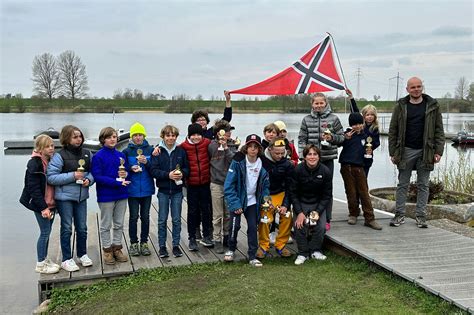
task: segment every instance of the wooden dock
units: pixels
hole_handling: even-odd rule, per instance
[[[432,226],[427,229],[417,229],[414,220],[407,219],[405,224],[398,228],[388,227],[391,215],[378,212],[375,217],[383,227],[383,231],[375,231],[363,226],[363,218],[360,218],[357,225],[351,226],[346,223],[348,211],[345,203],[341,201],[334,201],[332,228],[326,236],[326,246],[332,249],[347,251],[360,256],[448,301],[469,312],[474,314],[474,239],[463,236]],[[158,256],[157,224],[158,220],[157,203],[153,202],[151,210],[150,227],[150,244],[151,256],[129,257],[129,262],[106,266],[102,261],[99,231],[98,213],[90,213],[88,217],[88,254],[95,264],[86,268],[80,267],[79,271],[70,273],[63,270],[53,275],[41,275],[38,282],[38,290],[40,302],[47,298],[53,288],[104,281],[131,274],[140,269],[174,266],[223,261],[223,254],[217,254],[214,249],[209,249],[199,245],[200,250],[196,252],[189,251],[187,245],[186,202],[183,203],[183,215],[181,221],[181,241],[180,246],[184,255],[178,258],[171,257],[163,259]],[[49,253],[51,258],[57,262],[61,261],[61,253],[59,243],[59,216],[55,221],[51,236]],[[238,241],[238,247],[235,260],[247,260],[246,224],[244,219]],[[128,255],[128,248],[130,241],[128,235],[128,210],[127,212],[124,231],[124,253]],[[167,248],[171,251],[171,220],[168,224]],[[289,249],[296,254],[296,244],[290,244]]]

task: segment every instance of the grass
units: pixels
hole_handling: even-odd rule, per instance
[[[448,190],[459,192],[472,194],[474,191],[474,169],[473,165],[471,161],[471,152],[459,151],[459,157],[456,163],[451,163],[449,166],[445,164],[444,168],[438,168],[436,180],[443,183],[445,189]]]
[[[292,260],[273,259],[264,261],[264,268],[254,268],[242,262],[230,264],[217,263],[145,270],[131,276],[82,288],[53,290],[50,312],[60,313],[101,314],[118,314],[167,313],[172,314],[193,313],[197,314],[218,313],[293,313],[368,314],[464,314],[461,310],[441,299],[426,292],[410,283],[370,265],[362,259],[342,257],[329,252],[327,261],[310,261],[301,266],[295,266]]]

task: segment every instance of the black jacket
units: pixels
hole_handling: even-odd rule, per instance
[[[314,205],[314,209],[310,210],[316,210],[320,215],[328,207],[332,198],[332,181],[330,171],[325,165],[319,163],[317,167],[313,169],[307,168],[305,161],[296,167],[291,178],[290,197],[295,214],[296,216],[303,211],[303,204],[308,205]],[[304,212],[306,216],[311,211],[306,208]]]
[[[44,171],[42,162],[40,157],[32,157],[27,164],[27,169],[25,174],[24,185],[23,191],[19,201],[27,208],[31,210],[36,212],[40,212],[48,207],[48,206],[45,200],[45,195],[47,179]]]
[[[268,172],[270,181],[270,195],[274,195],[285,191],[285,196],[281,205],[289,208],[290,204],[289,191],[291,184],[291,177],[294,171],[294,166],[288,159],[284,158],[278,162],[274,161],[267,157],[267,150],[262,158],[262,164],[266,171]]]

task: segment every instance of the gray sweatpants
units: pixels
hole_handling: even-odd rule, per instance
[[[401,170],[399,168],[398,183],[396,193],[396,214],[403,215],[405,214],[406,205],[408,188],[411,176],[413,170],[416,170],[417,174],[417,193],[416,216],[419,217],[426,217],[426,205],[428,201],[429,193],[429,183],[430,171],[421,167],[422,157],[422,149],[414,149],[406,147],[405,148],[403,159],[406,160],[406,168]]]
[[[121,245],[123,230],[124,217],[125,215],[127,204],[127,199],[116,200],[118,201],[106,202],[100,202],[98,203],[100,210],[100,232],[101,242],[102,248],[109,248],[113,245]],[[111,241],[110,231],[112,227],[113,223],[112,239]]]

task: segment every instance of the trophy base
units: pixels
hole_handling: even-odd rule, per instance
[[[84,180],[80,179],[78,179],[77,181],[76,179],[76,184],[83,185],[84,184]]]
[[[143,172],[142,167],[138,166],[136,169],[136,172],[142,172],[142,170]]]
[[[373,155],[365,154],[364,157],[365,158],[369,159],[373,158]]]
[[[181,180],[175,181],[175,184],[178,185],[178,186],[183,184],[183,181]]]
[[[125,178],[119,178],[121,177],[117,178],[116,177],[116,181],[123,182],[125,181]]]
[[[321,141],[321,145],[324,146],[329,146],[330,145],[329,142],[328,142],[324,140],[325,141]]]
[[[260,222],[265,224],[269,223],[269,219],[265,217],[261,219]]]

